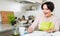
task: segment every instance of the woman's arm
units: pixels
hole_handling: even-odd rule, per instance
[[[55,31],[59,31],[60,21],[57,17],[54,21],[55,26],[54,30],[55,28]]]
[[[38,25],[39,21],[39,17],[38,16],[29,28],[28,27],[28,32],[31,32],[29,33],[33,32],[37,25]]]

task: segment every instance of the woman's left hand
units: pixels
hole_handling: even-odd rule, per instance
[[[55,29],[53,28],[46,30],[43,31],[47,32],[52,33],[50,32],[55,32]]]
[[[51,29],[47,32],[55,32],[55,29]]]

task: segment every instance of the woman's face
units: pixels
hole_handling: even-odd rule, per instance
[[[51,14],[51,9],[50,11],[45,3],[43,6],[43,12],[46,17],[49,17]]]

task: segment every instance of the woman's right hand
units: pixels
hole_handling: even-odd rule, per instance
[[[30,33],[34,32],[33,31],[33,30],[30,26],[28,29],[29,34]]]

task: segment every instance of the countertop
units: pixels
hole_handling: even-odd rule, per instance
[[[13,26],[9,24],[0,24],[0,32],[11,30],[13,29]],[[28,24],[24,24],[19,26],[24,27],[29,26],[29,24]]]
[[[14,28],[9,24],[0,24],[0,32],[7,31],[8,30],[12,30]]]

